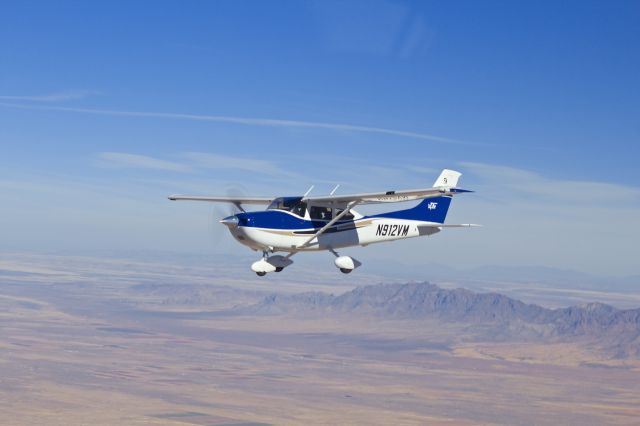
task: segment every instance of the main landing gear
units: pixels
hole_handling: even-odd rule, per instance
[[[253,263],[250,268],[260,277],[264,276],[270,272],[280,272],[293,263],[290,257],[278,255],[269,256],[269,251],[264,251],[262,259]],[[349,256],[340,256],[334,249],[328,249],[336,258],[334,261],[335,266],[344,274],[349,274],[355,269],[361,266],[361,262]]]
[[[351,273],[357,267],[361,266],[361,262],[349,256],[341,256],[334,250],[330,248],[330,252],[337,258],[333,261],[335,265],[342,273],[347,274]]]
[[[263,276],[270,272],[280,272],[286,267],[292,264],[293,262],[290,258],[280,255],[276,255],[268,256],[268,251],[264,251],[262,260],[255,262],[251,265],[251,269],[259,276]]]

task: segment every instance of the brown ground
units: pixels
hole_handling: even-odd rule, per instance
[[[155,299],[128,290],[139,278],[108,280],[109,273],[90,285],[82,285],[86,271],[78,272],[77,279],[55,280],[41,267],[42,277],[1,278],[0,293],[0,423],[4,425],[144,425],[350,424],[411,425],[434,424],[640,424],[640,363],[636,360],[609,360],[582,344],[496,344],[469,341],[461,327],[424,321],[384,321],[338,318],[304,319],[285,317],[223,317],[202,307],[163,306]]]

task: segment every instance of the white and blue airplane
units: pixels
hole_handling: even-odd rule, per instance
[[[335,265],[342,273],[349,273],[362,264],[352,257],[339,255],[337,249],[416,237],[432,235],[447,227],[463,227],[480,226],[473,224],[444,224],[453,195],[472,191],[456,188],[461,172],[444,169],[431,188],[345,195],[334,195],[337,187],[327,196],[309,196],[311,189],[303,196],[281,197],[230,197],[175,195],[169,196],[169,200],[184,200],[231,203],[238,208],[239,213],[221,219],[220,223],[225,224],[235,239],[255,251],[262,251],[263,257],[251,265],[251,269],[261,277],[270,272],[279,272],[293,263],[291,257],[301,251],[328,250],[335,256]],[[413,208],[372,215],[361,215],[353,207],[368,204],[404,202],[414,200],[423,200]],[[265,211],[246,211],[242,205],[268,205]],[[288,253],[284,255],[273,254],[278,252]]]

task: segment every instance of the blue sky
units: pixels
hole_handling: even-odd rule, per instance
[[[482,230],[444,232],[432,238],[354,250],[352,254],[364,260],[391,257],[415,264],[428,260],[449,264],[481,265],[488,264],[547,265],[615,275],[640,274],[635,247],[639,238],[640,176],[638,169],[640,130],[640,2],[629,1],[506,2],[308,1],[180,2],[6,2],[0,17],[0,140],[1,250],[155,249],[246,254],[245,248],[211,242],[223,236],[210,220],[218,211],[210,206],[167,203],[163,197],[173,192],[223,193],[240,190],[253,195],[299,194],[315,183],[317,192],[327,192],[338,182],[342,191],[365,191],[430,185],[443,166],[463,171],[463,185],[479,192],[454,202],[449,220],[484,223]]]

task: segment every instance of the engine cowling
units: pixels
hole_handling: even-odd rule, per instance
[[[336,267],[340,269],[340,271],[346,274],[350,272],[361,265],[361,262],[349,256],[340,256],[335,259],[334,263],[335,263]]]

